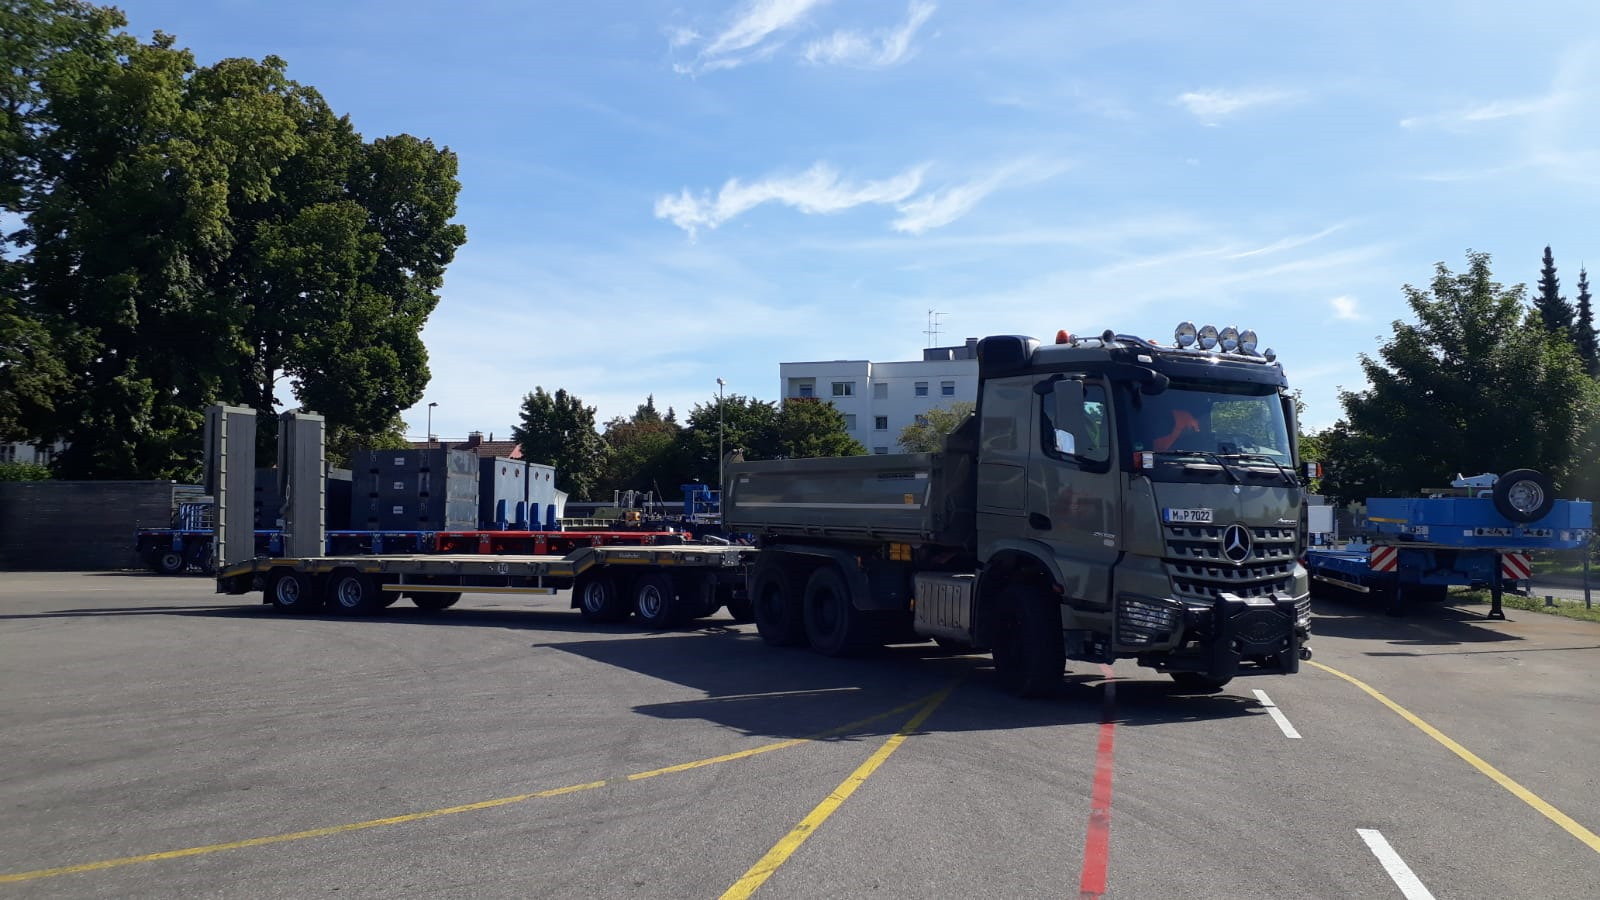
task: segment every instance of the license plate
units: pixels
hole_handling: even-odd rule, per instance
[[[1208,524],[1213,521],[1214,511],[1209,508],[1195,508],[1187,509],[1167,508],[1163,510],[1163,521],[1170,523],[1193,524]]]

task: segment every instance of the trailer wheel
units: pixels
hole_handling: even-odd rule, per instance
[[[807,638],[800,601],[791,579],[779,565],[759,565],[751,577],[750,590],[753,615],[759,634],[769,645],[784,647],[801,645]]]
[[[1550,478],[1542,473],[1529,469],[1517,469],[1506,473],[1495,483],[1492,494],[1494,506],[1501,515],[1514,522],[1523,523],[1535,521],[1548,515],[1555,502],[1553,486]]]
[[[368,615],[382,608],[382,598],[375,578],[350,569],[336,570],[329,578],[326,601],[330,610],[340,615]]]
[[[649,629],[665,629],[677,624],[678,597],[671,578],[661,572],[648,572],[636,578],[634,588],[634,610],[637,616]]]
[[[277,570],[270,574],[266,585],[267,597],[270,603],[280,611],[289,612],[316,612],[322,605],[313,577],[308,574],[284,570]]]
[[[575,587],[581,616],[592,622],[616,622],[626,618],[629,611],[622,599],[614,576],[603,572],[582,576]]]
[[[723,603],[733,621],[737,624],[748,623],[754,621],[754,606],[748,596],[728,596]]]
[[[153,555],[152,567],[157,574],[168,575],[175,575],[180,574],[186,569],[186,559],[181,552],[174,550],[169,550]]]
[[[1212,692],[1220,690],[1231,681],[1231,677],[1216,678],[1205,673],[1188,671],[1168,673],[1174,682],[1183,690],[1193,692]]]
[[[461,596],[460,592],[424,592],[408,595],[413,604],[420,609],[427,611],[436,611],[445,609],[457,603]]]
[[[1065,656],[1059,604],[1049,595],[1035,587],[1025,584],[1013,584],[1002,591],[997,600],[999,619],[992,652],[996,671],[1002,686],[1018,696],[1028,698],[1049,696],[1058,690],[1065,667]]]
[[[802,601],[804,626],[811,648],[824,656],[839,656],[848,654],[861,643],[862,621],[853,608],[847,586],[836,566],[827,563],[813,572],[805,585]]]
[[[706,573],[681,573],[674,581],[679,597],[679,609],[674,620],[674,625],[680,625],[696,619],[708,617],[718,611],[723,604],[718,583],[714,575]]]

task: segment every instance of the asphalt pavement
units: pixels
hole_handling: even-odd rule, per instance
[[[240,597],[215,596],[207,579],[125,575],[4,573],[0,587],[0,897],[719,897],[971,896],[1595,898],[1600,880],[1600,625],[1511,610],[1503,623],[1450,607],[1424,607],[1402,620],[1359,606],[1317,605],[1312,661],[1299,675],[1240,678],[1218,693],[1190,694],[1127,661],[1111,670],[1076,662],[1058,698],[1018,701],[997,690],[987,657],[908,645],[845,661],[764,646],[751,627],[717,616],[669,633],[585,624],[562,596],[527,601],[468,594],[457,608],[429,616],[402,603],[371,620],[285,616]]]

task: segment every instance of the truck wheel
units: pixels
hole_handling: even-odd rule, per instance
[[[807,639],[800,601],[792,584],[793,580],[777,565],[759,566],[751,578],[750,589],[754,618],[759,634],[770,646],[800,646]]]
[[[807,581],[802,598],[803,618],[807,638],[813,650],[825,656],[838,656],[847,654],[860,643],[861,621],[853,608],[846,583],[836,567],[830,564],[818,568]]]
[[[426,592],[408,595],[410,599],[417,608],[427,611],[437,611],[450,607],[459,601],[461,594],[457,592]]]
[[[676,611],[679,604],[671,577],[659,572],[649,572],[637,577],[634,587],[634,611],[646,627],[653,629],[666,629],[676,624]]]
[[[598,573],[582,577],[575,586],[580,612],[585,619],[591,622],[603,623],[616,622],[626,618],[628,610],[622,599],[614,576],[606,573]]]
[[[269,577],[266,587],[267,597],[271,604],[282,612],[316,612],[322,605],[321,599],[318,595],[315,582],[310,574],[282,570],[273,572]]]
[[[1184,671],[1168,673],[1174,682],[1183,690],[1194,692],[1212,692],[1220,690],[1231,681],[1231,677],[1216,678],[1204,673],[1198,672]]]
[[[725,601],[724,605],[733,621],[738,624],[747,623],[754,621],[754,610],[752,602],[746,595],[738,597],[730,597]]]
[[[1020,584],[1007,587],[997,600],[1000,619],[992,652],[996,671],[1002,685],[1017,696],[1029,698],[1049,696],[1058,690],[1065,667],[1065,656],[1059,604],[1051,596],[1036,588]]]
[[[154,555],[152,567],[157,574],[168,575],[175,575],[180,574],[186,569],[186,561],[184,556],[180,551],[168,550]]]
[[[1494,507],[1502,516],[1514,522],[1523,523],[1535,521],[1548,515],[1555,501],[1553,486],[1550,478],[1542,473],[1529,469],[1517,469],[1506,473],[1494,485],[1492,496]]]
[[[382,598],[375,579],[350,569],[337,570],[330,576],[327,589],[326,604],[332,612],[342,615],[368,615],[382,608]]]

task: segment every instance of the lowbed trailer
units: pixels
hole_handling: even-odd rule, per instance
[[[748,621],[748,604],[743,595],[744,571],[758,552],[750,548],[716,544],[678,544],[674,545],[581,547],[566,555],[468,554],[349,555],[299,558],[257,558],[227,566],[217,574],[218,593],[238,595],[261,590],[264,602],[287,612],[326,612],[343,615],[369,615],[405,597],[424,610],[442,610],[455,604],[463,592],[552,596],[562,589],[572,589],[572,604],[588,621],[615,622],[634,614],[648,627],[669,627],[712,614],[725,605],[736,620]]]
[[[1532,571],[1528,550],[1573,550],[1587,545],[1592,526],[1592,505],[1589,501],[1557,500],[1551,495],[1548,478],[1529,470],[1516,470],[1494,480],[1494,492],[1476,496],[1413,498],[1368,498],[1367,505],[1371,528],[1380,534],[1370,544],[1341,548],[1310,548],[1303,559],[1315,593],[1343,590],[1382,601],[1392,615],[1402,614],[1411,601],[1442,601],[1452,585],[1490,588],[1492,600],[1489,618],[1504,618],[1501,600],[1505,584],[1529,580]]]

